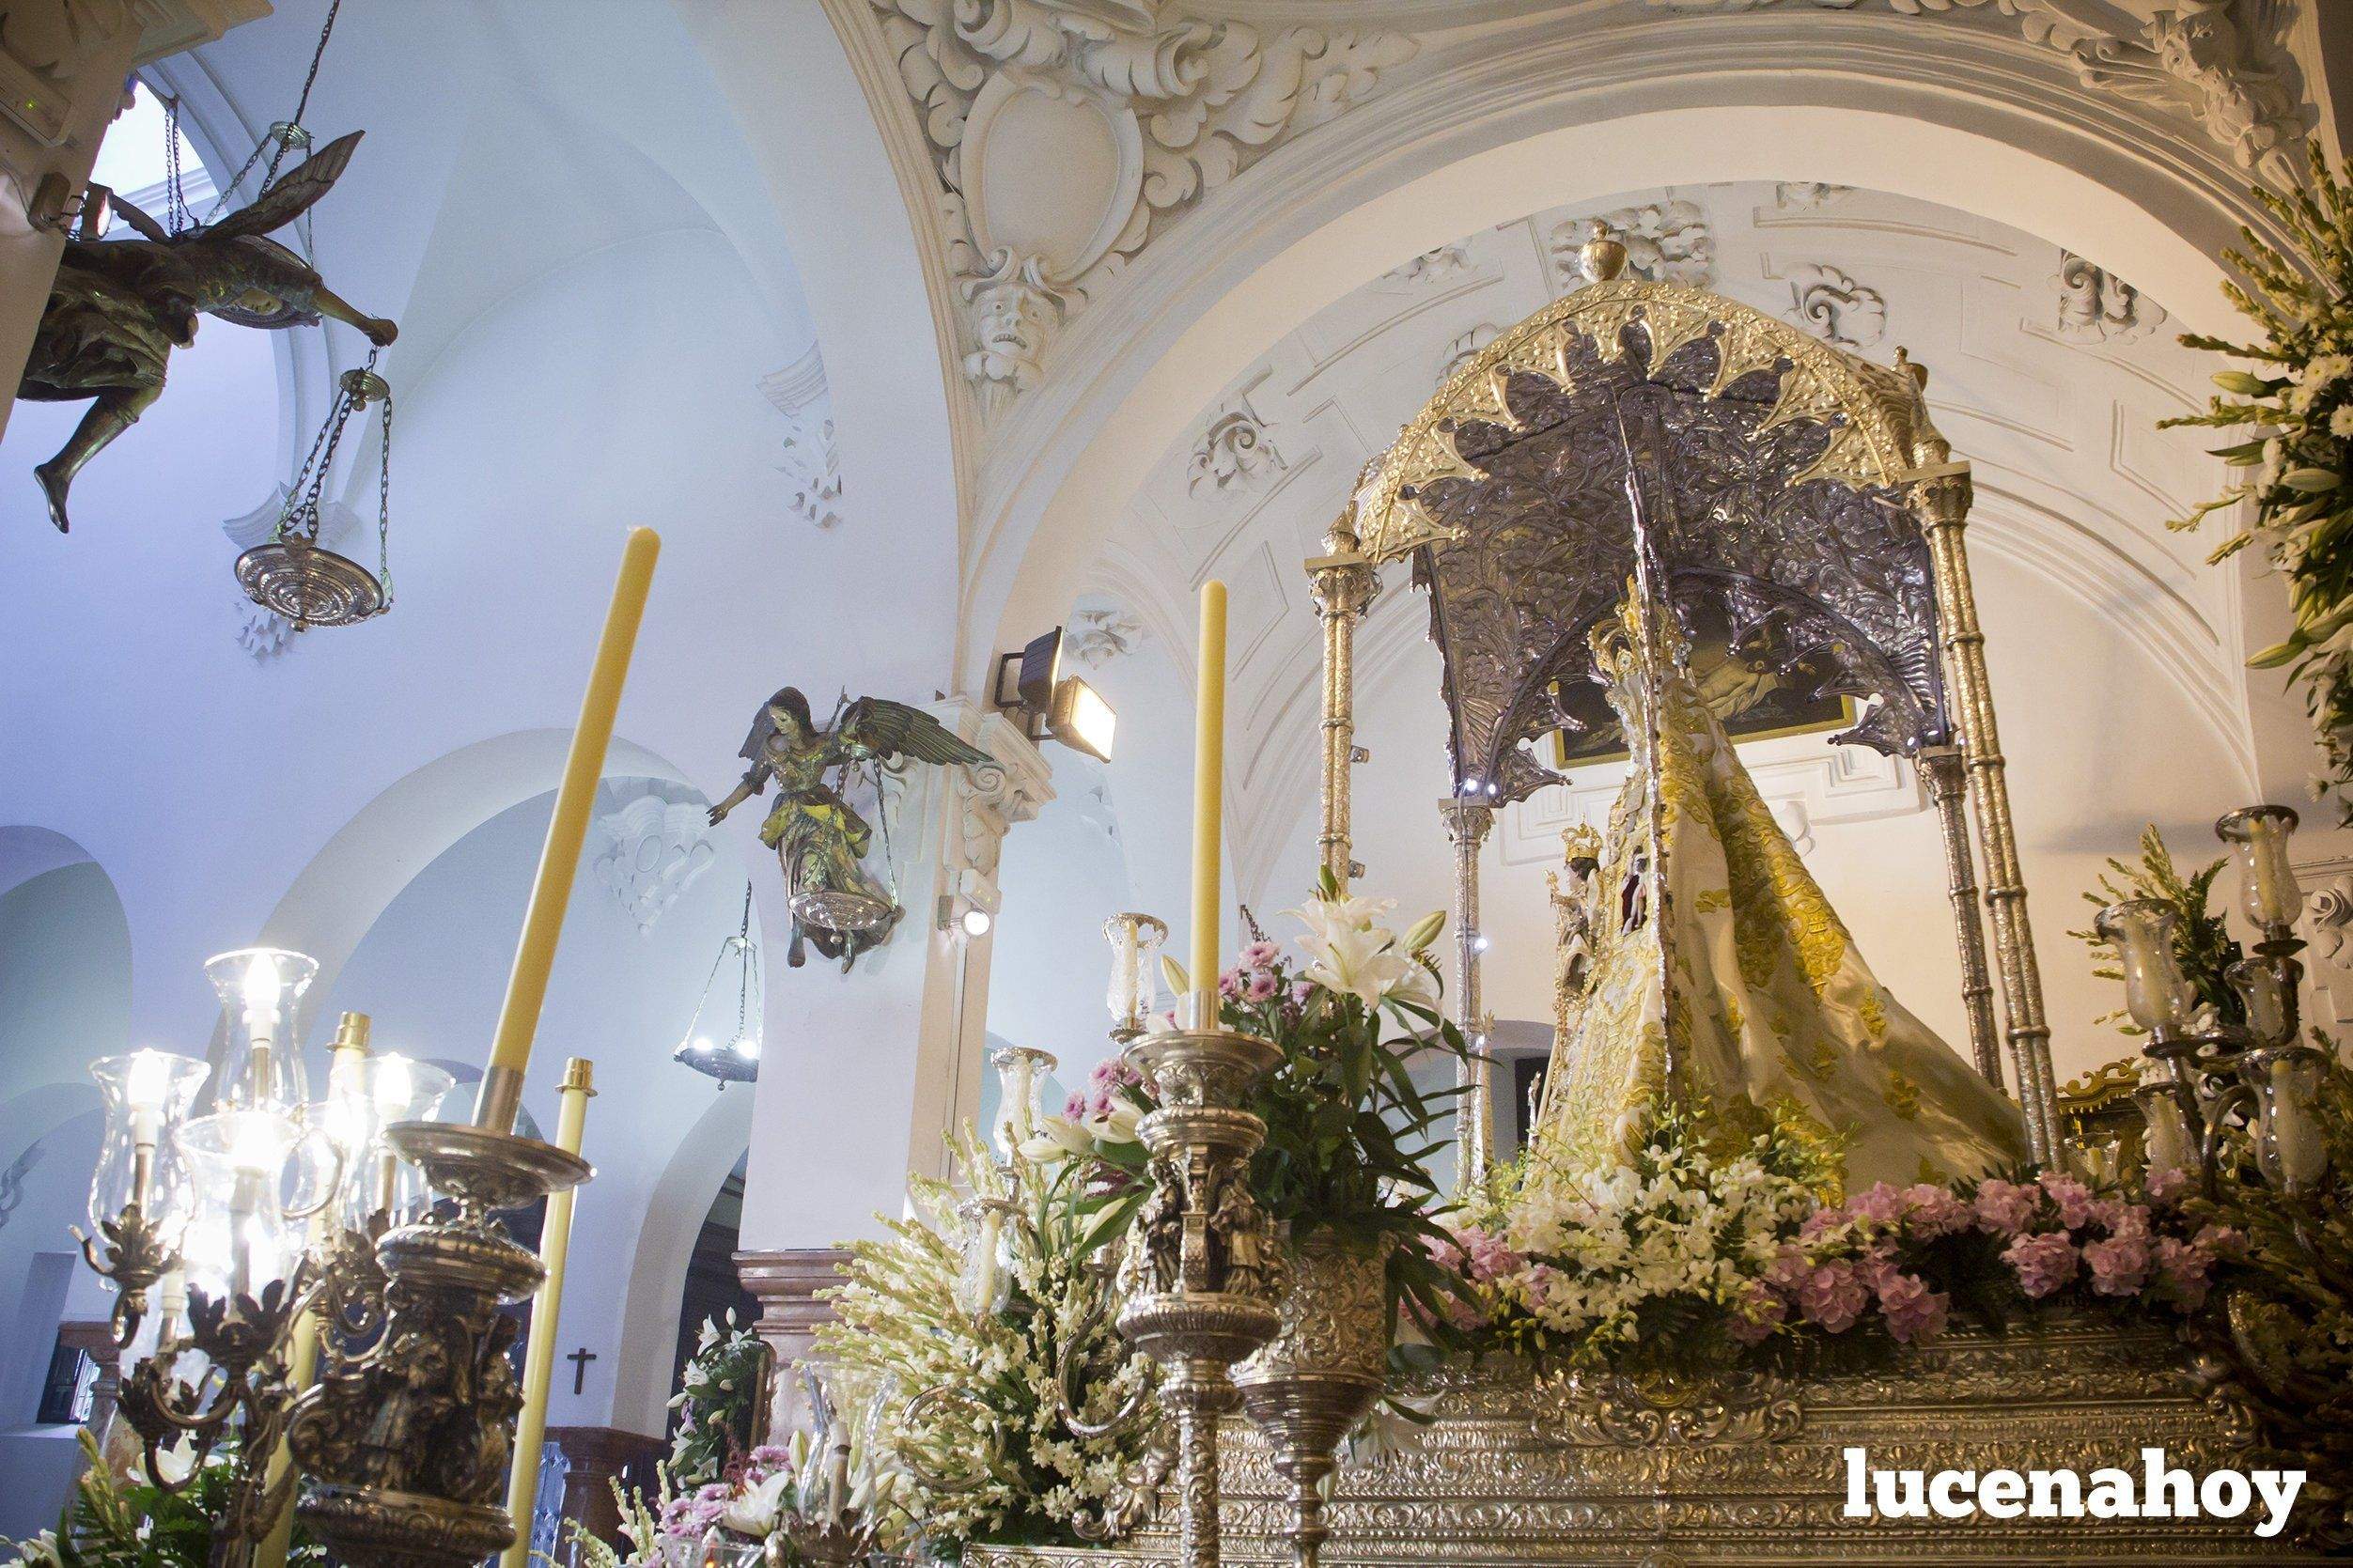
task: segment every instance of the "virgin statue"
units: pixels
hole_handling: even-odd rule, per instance
[[[1844,1141],[1848,1183],[1908,1182],[1975,1174],[2024,1158],[2023,1123],[2017,1108],[1880,985],[1770,812],[1691,677],[1683,639],[1673,619],[1629,593],[1627,608],[1592,636],[1597,675],[1606,680],[1635,764],[1613,806],[1597,866],[1584,877],[1583,963],[1566,968],[1550,1069],[1530,1142],[1541,1163],[1572,1171],[1627,1158],[1668,1103],[1687,1108],[1705,1128],[1740,1139],[1790,1118]]]

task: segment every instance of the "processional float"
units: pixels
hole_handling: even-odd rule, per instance
[[[2057,1164],[2063,1139],[2044,1007],[1964,539],[1971,480],[1927,416],[1919,366],[1870,365],[1747,306],[1683,286],[1624,277],[1625,249],[1598,231],[1583,251],[1590,284],[1501,335],[1457,371],[1363,475],[1308,570],[1322,628],[1320,862],[1341,885],[1363,874],[1350,843],[1354,640],[1390,563],[1409,559],[1441,656],[1454,790],[1439,808],[1457,852],[1456,1001],[1467,1035],[1481,1037],[1478,853],[1498,810],[1559,779],[1532,743],[1601,723],[1590,631],[1621,610],[1631,580],[1645,600],[1713,615],[1811,696],[1852,698],[1843,741],[1911,760],[1939,815],[1974,1068],[1999,1089],[2003,1047],[2032,1158]],[[2216,1366],[2190,1367],[2167,1330],[2063,1319],[1996,1334],[1964,1326],[1877,1360],[1825,1343],[1796,1345],[1764,1363],[1708,1374],[1555,1371],[1510,1361],[1446,1366],[1392,1386],[1430,1418],[1397,1452],[1340,1471],[1317,1519],[1301,1508],[1276,1444],[1234,1423],[1190,1468],[1211,1478],[1196,1496],[1164,1497],[1158,1519],[1122,1547],[968,1547],[967,1568],[1113,1568],[1173,1556],[1198,1562],[1206,1536],[1224,1561],[1495,1564],[2036,1561],[2135,1559],[2153,1564],[2302,1560],[2224,1521],[2110,1521],[2060,1542],[2038,1521],[1847,1521],[1841,1456],[1856,1444],[1931,1469],[2034,1466],[2092,1471],[2157,1446],[2195,1473],[2225,1466],[2256,1438],[2251,1410]],[[1485,1062],[1465,1068],[1459,1176],[1476,1180],[1492,1153]],[[1221,1517],[1203,1532],[1197,1501]]]

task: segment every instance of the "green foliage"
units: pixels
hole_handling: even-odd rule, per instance
[[[2175,863],[2157,827],[2145,826],[2137,865],[2111,856],[2095,889],[2083,893],[2085,900],[2099,908],[2131,898],[2155,898],[2171,905],[2178,917],[2175,956],[2202,1003],[2212,1008],[2221,1024],[2243,1023],[2243,1003],[2226,979],[2227,970],[2244,955],[2240,944],[2230,935],[2224,915],[2211,908],[2212,887],[2228,858],[2221,858],[2185,875]],[[2111,943],[2091,929],[2070,932],[2090,945],[2100,961],[2093,972],[2099,978],[2122,981]],[[2124,1019],[2127,1017],[2120,1008],[2098,1021]],[[2127,1034],[2142,1032],[2127,1020],[2121,1026]]]
[[[2216,562],[2258,542],[2288,582],[2295,626],[2287,640],[2250,660],[2257,668],[2285,668],[2291,684],[2299,686],[2329,763],[2324,786],[2335,795],[2345,822],[2353,819],[2353,486],[2343,482],[2353,470],[2353,190],[2313,144],[2308,150],[2309,179],[2298,188],[2280,195],[2259,187],[2252,194],[2290,238],[2284,251],[2241,228],[2242,246],[2223,253],[2243,281],[2224,284],[2225,296],[2260,330],[2260,340],[2245,344],[2200,334],[2184,334],[2184,345],[2252,362],[2265,369],[2217,371],[2213,381],[2228,396],[2212,398],[2206,411],[2162,423],[2235,429],[2244,436],[2213,453],[2249,476],[2173,526],[2193,528],[2211,513],[2252,500],[2255,520],[2212,552]]]
[[[143,1470],[118,1478],[108,1467],[87,1431],[78,1435],[86,1466],[55,1530],[16,1545],[17,1556],[7,1568],[210,1568],[214,1519],[226,1506],[234,1474],[235,1444],[217,1446],[178,1492],[146,1481]],[[289,1548],[288,1561],[316,1568],[326,1561],[324,1551],[298,1525]]]

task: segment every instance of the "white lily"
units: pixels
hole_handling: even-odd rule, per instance
[[[1080,1125],[1087,1134],[1099,1142],[1122,1143],[1136,1141],[1136,1128],[1143,1113],[1124,1099],[1114,1098],[1103,1111],[1089,1114]]]
[[[756,1537],[765,1537],[774,1529],[783,1511],[785,1493],[795,1478],[788,1469],[778,1469],[730,1501],[720,1516],[720,1523],[728,1530]]]
[[[133,1478],[141,1483],[175,1487],[185,1482],[196,1466],[196,1454],[192,1435],[183,1434],[177,1441],[157,1451],[157,1475],[151,1478],[148,1473],[143,1452],[132,1459],[130,1468]]]
[[[1077,1123],[1057,1114],[1048,1114],[1039,1118],[1038,1131],[1018,1147],[1023,1157],[1041,1164],[1051,1164],[1072,1158],[1088,1157],[1094,1153],[1094,1143],[1087,1129]]]
[[[1303,973],[1308,980],[1332,991],[1357,996],[1367,1008],[1377,1008],[1385,995],[1417,967],[1403,954],[1397,951],[1395,934],[1379,929],[1335,925],[1323,931],[1313,929],[1300,940],[1312,960]]]

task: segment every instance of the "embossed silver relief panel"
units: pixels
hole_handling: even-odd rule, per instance
[[[1441,650],[1457,784],[1504,800],[1522,798],[1556,776],[1531,750],[1537,737],[1558,727],[1578,735],[1614,723],[1593,675],[1584,632],[1620,598],[1634,561],[1619,400],[1652,402],[1657,421],[1631,421],[1660,554],[1679,612],[1689,621],[1704,603],[1736,629],[1742,657],[1811,695],[1850,695],[1865,706],[1861,722],[1836,738],[1893,753],[1947,737],[1929,557],[1917,527],[1887,492],[1817,480],[1789,483],[1818,461],[1831,433],[1810,419],[1769,425],[1779,375],[1760,369],[1709,396],[1719,360],[1714,341],[1704,337],[1674,348],[1657,372],[1645,376],[1646,343],[1605,363],[1585,339],[1569,344],[1566,391],[1535,375],[1513,375],[1504,392],[1519,431],[1476,423],[1460,430],[1458,449],[1486,477],[1437,479],[1420,499],[1462,538],[1415,555],[1415,583],[1432,589],[1432,635]]]
[[[2198,1473],[2253,1463],[2242,1411],[2203,1402],[2181,1371],[2183,1353],[2165,1332],[2063,1321],[2017,1327],[1999,1338],[1963,1327],[1880,1360],[1839,1355],[1796,1359],[1777,1372],[1706,1389],[1644,1392],[1622,1378],[1548,1376],[1509,1362],[1448,1367],[1395,1389],[1434,1418],[1388,1452],[1342,1467],[1329,1509],[1328,1563],[1377,1565],[1814,1564],[2292,1563],[2318,1560],[2253,1535],[2247,1520],[1845,1520],[1845,1447],[1863,1446],[1874,1467],[1960,1469],[2138,1467],[2141,1447],[2163,1446],[2173,1465]],[[1262,1443],[1239,1421],[1223,1433],[1226,1561],[1287,1562],[1286,1492]],[[968,1548],[966,1568],[1119,1568],[1169,1556],[1167,1529],[1158,1524],[1121,1549]]]

